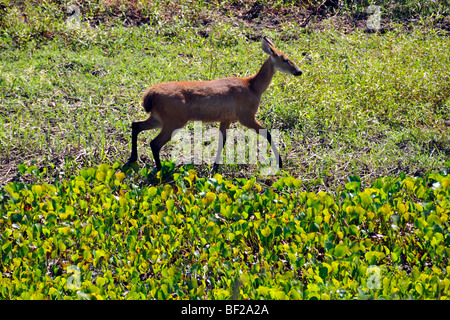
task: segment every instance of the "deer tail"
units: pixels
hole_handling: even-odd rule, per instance
[[[150,113],[152,109],[153,105],[152,104],[152,97],[150,93],[148,92],[146,92],[143,97],[142,101],[142,105],[144,109],[147,113]]]

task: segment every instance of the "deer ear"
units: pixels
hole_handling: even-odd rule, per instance
[[[262,47],[263,51],[269,55],[274,55],[274,46],[271,40],[268,38],[264,36],[262,39]]]

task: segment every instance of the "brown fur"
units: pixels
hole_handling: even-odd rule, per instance
[[[223,136],[223,145],[219,144],[219,151],[216,160],[216,165],[226,139],[226,130],[232,122],[238,121],[245,126],[255,130],[264,129],[255,118],[262,94],[269,86],[276,71],[278,70],[295,75],[301,75],[301,70],[281,52],[275,49],[272,42],[264,36],[262,43],[262,48],[269,56],[256,75],[244,78],[232,77],[209,81],[185,81],[162,83],[150,87],[143,95],[143,108],[151,114],[148,120],[133,122],[132,127],[132,153],[126,165],[128,165],[137,160],[137,135],[144,130],[162,128],[160,134],[152,141],[151,145],[157,168],[161,168],[159,153],[163,145],[169,141],[174,130],[182,128],[188,121],[221,122],[220,130]],[[267,138],[270,144],[271,138],[269,133]],[[281,159],[278,154],[280,168],[281,166]],[[274,149],[277,155],[278,150]]]

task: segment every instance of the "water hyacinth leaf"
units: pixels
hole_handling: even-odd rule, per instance
[[[125,179],[126,176],[124,172],[117,172],[115,175],[116,181],[117,179],[120,183],[121,182]]]
[[[261,233],[264,237],[268,238],[271,233],[271,229],[269,227],[265,227],[267,228],[263,228],[261,231]]]
[[[319,269],[319,276],[324,280],[326,280],[327,276],[328,276],[329,270],[326,266],[320,266]]]
[[[9,241],[5,242],[2,246],[2,250],[4,254],[8,254],[11,250],[12,246],[12,241]]]
[[[58,233],[62,235],[66,235],[66,236],[70,234],[71,230],[71,228],[69,227],[62,227],[58,228]]]
[[[146,178],[147,178],[148,174],[148,169],[144,167],[144,169],[143,167],[140,171],[140,175]]]
[[[442,179],[440,183],[441,183],[442,188],[444,191],[448,191],[450,188],[450,177],[446,177]]]
[[[415,289],[416,291],[420,296],[424,294],[423,293],[424,288],[422,283],[421,282],[417,282],[415,285]]]
[[[391,252],[391,258],[393,262],[398,262],[400,257],[399,256],[396,252]]]
[[[20,223],[22,221],[23,217],[23,215],[19,213],[15,212],[12,214],[11,215],[11,222],[14,223]]]
[[[281,227],[277,225],[275,229],[274,236],[275,234],[275,238],[276,237],[280,236],[283,232],[282,228]]]
[[[432,228],[433,232],[436,233],[444,234],[444,230],[440,224],[434,224]]]
[[[20,173],[23,174],[26,172],[27,168],[25,164],[19,164],[17,167]]]
[[[156,187],[151,187],[148,189],[148,193],[151,198],[155,196],[157,194],[158,190]]]
[[[63,241],[59,241],[58,244],[58,250],[59,248],[60,252],[64,252],[66,249],[67,248],[64,242]]]
[[[208,203],[210,203],[214,202],[214,201],[216,198],[217,197],[215,193],[211,192],[207,192],[205,196],[206,200],[207,198]]]
[[[38,196],[39,198],[42,195],[43,191],[43,190],[42,186],[38,185],[33,185],[32,188],[32,192]]]
[[[297,188],[295,189],[300,189],[302,186],[302,181],[299,179],[293,179],[292,181],[293,187]]]
[[[318,223],[314,222],[312,224],[311,222],[310,229],[309,231],[312,232],[318,232],[320,229],[320,227]]]
[[[110,166],[107,164],[103,163],[99,165],[97,171],[101,172],[105,172],[105,173],[109,170]]]
[[[360,233],[360,232],[357,226],[355,225],[351,225],[349,228],[349,230],[350,234],[355,235],[353,236],[359,237]]]
[[[331,241],[325,241],[325,243],[324,247],[326,251],[328,251],[334,248],[334,243]]]
[[[361,204],[363,208],[368,209],[369,207],[372,203],[373,202],[371,197],[370,196],[370,195],[365,192],[359,194],[361,200]]]
[[[174,199],[168,199],[166,202],[166,207],[168,211],[168,212],[172,212],[174,208],[175,204],[175,203]]]
[[[334,249],[334,255],[339,258],[340,258],[344,257],[347,253],[349,249],[346,245],[342,244],[338,244]]]
[[[352,181],[361,182],[361,178],[358,176],[349,176],[348,179],[349,182],[354,182]]]
[[[106,176],[106,172],[102,171],[97,171],[96,176],[96,178],[97,180],[102,182],[105,181]]]
[[[26,168],[28,169],[26,169],[29,174],[34,174],[36,176],[38,175],[39,171],[37,167],[33,165],[28,167]]]
[[[356,192],[360,190],[361,186],[361,180],[359,177],[355,176],[350,176],[348,179],[349,183],[345,184],[345,188],[350,191]]]
[[[436,214],[432,214],[427,217],[426,221],[430,226],[439,225],[441,224],[441,220],[440,220],[439,216],[435,215]]]

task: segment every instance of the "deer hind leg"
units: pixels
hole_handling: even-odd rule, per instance
[[[214,172],[217,171],[218,166],[221,159],[223,148],[226,143],[226,139],[227,137],[226,132],[230,125],[230,122],[221,122],[219,128],[220,132],[218,148],[216,158],[214,163],[213,170]]]
[[[145,130],[147,130],[159,128],[162,126],[160,121],[155,117],[152,114],[149,118],[143,121],[137,121],[132,123],[132,142],[131,155],[127,162],[124,166],[128,166],[133,163],[137,161],[138,156],[137,149],[137,138],[139,133]]]
[[[278,161],[278,166],[281,170],[282,168],[282,160],[278,150],[274,144],[272,142],[272,138],[270,132],[266,129],[253,117],[247,117],[249,118],[239,119],[240,123],[249,128],[252,129],[256,130],[256,133],[266,138],[269,144],[272,148],[274,152],[275,156],[275,157]]]
[[[156,167],[158,171],[161,170],[162,165],[161,167],[160,156],[159,158],[161,148],[168,142],[170,141],[175,130],[182,128],[186,123],[180,123],[172,123],[169,125],[164,126],[156,138],[152,140],[150,144],[154,158]]]

